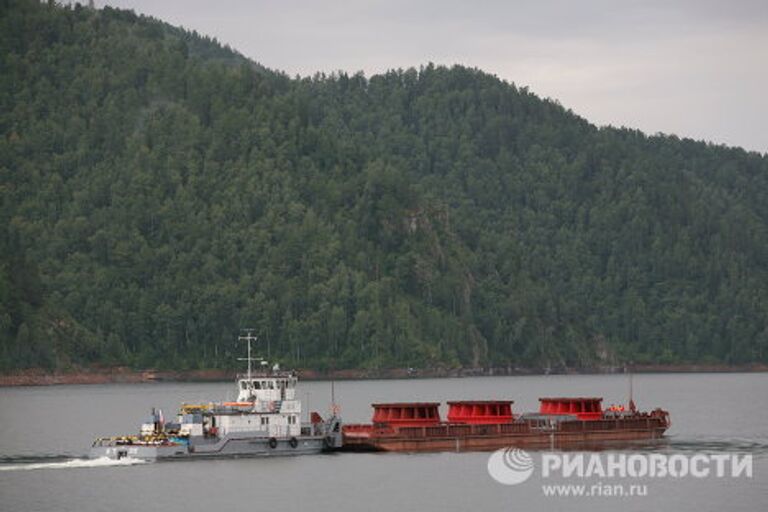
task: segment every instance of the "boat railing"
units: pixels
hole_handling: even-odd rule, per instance
[[[367,424],[344,424],[342,428],[344,435],[355,437],[384,436],[390,436],[396,434],[398,430],[394,428],[390,427]]]
[[[344,434],[351,438],[382,437],[425,438],[450,438],[455,437],[524,434],[533,431],[553,431],[558,430],[564,432],[602,431],[622,429],[649,429],[662,422],[660,418],[645,417],[592,420],[578,420],[572,417],[564,418],[556,418],[537,417],[515,422],[492,424],[456,424],[446,423],[430,426],[412,426],[392,427],[383,425],[359,424],[348,424],[344,426]]]
[[[395,437],[410,439],[441,438],[527,434],[534,432],[578,432],[624,430],[645,430],[664,426],[662,416],[654,417],[647,415],[628,418],[606,418],[598,420],[579,420],[571,416],[555,418],[535,415],[520,421],[494,424],[459,424],[445,423],[429,426],[411,426],[393,427],[380,424],[348,424],[343,427],[344,435],[352,441],[363,441],[368,438]]]
[[[596,431],[619,430],[633,430],[631,429],[645,430],[662,426],[661,420],[647,416],[634,418],[609,418],[598,420],[571,421],[561,423],[560,427],[561,431],[566,432]]]
[[[443,424],[434,426],[416,427],[400,427],[396,429],[390,429],[389,435],[394,435],[407,438],[421,438],[425,437],[438,438],[444,437],[447,438],[473,436],[484,436],[506,434],[525,433],[530,431],[529,425],[523,423],[501,423],[497,424]],[[347,427],[349,426],[345,426],[345,434]]]

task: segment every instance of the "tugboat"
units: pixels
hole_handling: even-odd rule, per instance
[[[314,454],[339,448],[342,443],[342,422],[334,403],[329,419],[325,420],[317,413],[313,412],[309,423],[301,423],[302,403],[296,397],[297,375],[290,371],[280,371],[276,365],[270,369],[267,362],[251,356],[251,342],[258,341],[250,329],[237,340],[247,342],[248,357],[239,359],[248,361],[247,374],[237,376],[238,399],[234,402],[213,402],[201,404],[183,404],[175,421],[165,422],[162,411],[153,408],[150,418],[141,426],[139,434],[95,439],[90,452],[90,458],[121,459],[127,457],[142,459],[182,459],[191,458]],[[253,372],[252,362],[260,362],[260,371]]]
[[[605,443],[660,439],[671,424],[668,412],[659,408],[649,412],[638,412],[631,397],[626,411],[624,406],[612,406],[603,411],[600,397],[573,397],[551,398],[540,398],[540,411],[515,416],[512,411],[513,400],[450,401],[447,421],[441,421],[438,402],[400,403],[385,403],[373,404],[374,412],[371,424],[351,424],[343,426],[343,441],[345,450],[402,451],[412,452],[425,451],[481,451],[513,446],[518,447],[560,449],[583,447],[602,447]]]

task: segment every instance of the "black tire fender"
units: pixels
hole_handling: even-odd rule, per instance
[[[277,439],[273,437],[271,437],[268,442],[271,449],[275,449],[277,446]]]
[[[293,448],[296,448],[298,445],[298,441],[295,437],[291,437],[289,441],[289,445]]]

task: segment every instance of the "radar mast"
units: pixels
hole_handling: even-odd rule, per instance
[[[262,358],[256,358],[252,357],[252,350],[251,341],[258,341],[258,336],[254,336],[253,333],[255,329],[249,328],[245,328],[240,330],[242,332],[238,337],[238,341],[243,341],[247,342],[247,358],[238,358],[239,361],[247,361],[248,365],[247,370],[247,379],[250,386],[252,376],[252,361],[258,361],[262,362]]]

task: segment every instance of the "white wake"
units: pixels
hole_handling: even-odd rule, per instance
[[[119,466],[128,466],[147,463],[146,460],[127,457],[117,460],[103,457],[95,459],[74,459],[66,461],[56,462],[29,463],[5,465],[0,463],[0,471],[19,471],[45,469],[60,469],[83,468],[95,468]]]

